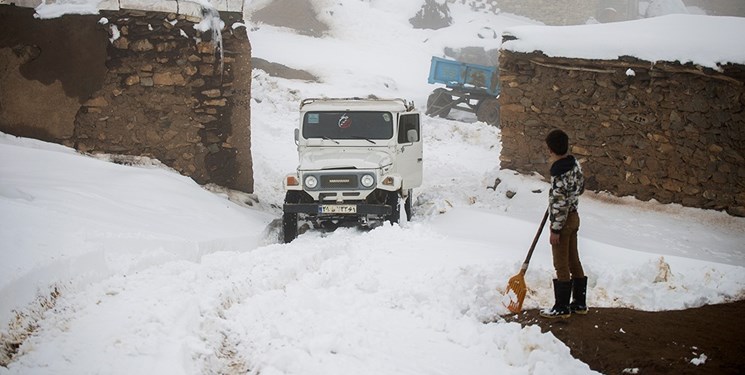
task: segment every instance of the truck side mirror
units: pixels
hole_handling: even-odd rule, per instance
[[[410,143],[417,142],[419,139],[418,134],[416,129],[409,129],[406,134],[407,134],[407,138],[408,142],[412,142]]]
[[[299,141],[299,129],[295,128],[297,129],[294,129],[294,140],[296,145],[298,145]]]

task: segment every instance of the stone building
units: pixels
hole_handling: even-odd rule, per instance
[[[545,176],[548,167],[544,141],[545,135],[553,128],[561,128],[569,133],[573,143],[571,151],[581,160],[588,179],[587,188],[597,191],[606,191],[618,196],[631,195],[643,200],[654,199],[662,203],[679,203],[686,206],[722,210],[738,216],[745,216],[745,64],[727,63],[714,69],[688,63],[658,61],[653,62],[627,56],[614,60],[599,60],[583,58],[549,57],[541,51],[517,52],[506,48],[501,51],[500,62],[502,144],[501,167],[527,173],[538,172]]]
[[[239,4],[237,9],[203,9],[195,3],[168,1],[143,6],[120,1],[100,3],[97,15],[69,15],[48,19],[34,18],[34,8],[0,4],[0,132],[65,144],[84,152],[145,156],[154,158],[201,184],[213,183],[245,192],[253,192],[252,162],[250,148],[250,121],[251,51]]]

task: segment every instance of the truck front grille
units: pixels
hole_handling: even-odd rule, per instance
[[[358,188],[358,176],[354,175],[328,175],[324,176],[321,176],[321,188],[324,189],[354,189]]]

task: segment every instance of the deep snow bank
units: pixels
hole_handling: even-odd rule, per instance
[[[0,322],[7,322],[11,309],[20,308],[31,301],[37,293],[46,294],[51,285],[83,284],[119,274],[126,274],[177,259],[196,261],[204,254],[224,250],[244,250],[253,248],[262,241],[262,234],[271,218],[259,212],[247,214],[245,209],[202,188],[190,179],[162,167],[152,166],[124,166],[83,155],[63,146],[0,134],[0,223],[1,253],[0,270],[0,298],[3,308],[0,312]]]

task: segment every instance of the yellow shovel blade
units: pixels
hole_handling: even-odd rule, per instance
[[[527,287],[525,283],[524,276],[524,271],[521,272],[509,279],[507,288],[505,295],[509,297],[509,304],[505,305],[511,313],[518,313],[521,311],[522,307],[527,291]]]

